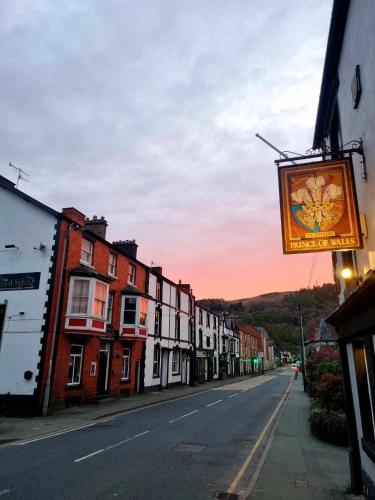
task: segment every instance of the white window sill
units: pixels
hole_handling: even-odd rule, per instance
[[[115,275],[109,272],[108,271],[108,276],[112,278],[113,279],[118,280],[118,277]]]

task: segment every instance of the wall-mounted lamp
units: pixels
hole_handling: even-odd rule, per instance
[[[342,278],[343,278],[347,280],[352,279],[354,274],[352,269],[348,267],[344,267],[340,272]]]

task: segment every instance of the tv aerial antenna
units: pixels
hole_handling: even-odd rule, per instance
[[[22,169],[22,168],[14,166],[10,161],[8,166],[16,170],[18,173],[16,185],[16,188],[18,188],[18,185],[20,180],[24,180],[26,182],[30,182],[23,176],[29,176],[29,174]]]

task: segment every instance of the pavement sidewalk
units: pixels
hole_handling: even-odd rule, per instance
[[[41,436],[65,431],[72,428],[82,426],[110,416],[129,411],[184,397],[226,385],[237,383],[238,381],[253,378],[253,376],[241,376],[222,380],[215,380],[194,386],[178,386],[166,389],[162,391],[147,392],[143,394],[132,394],[131,396],[118,399],[106,399],[95,402],[97,403],[67,408],[63,410],[55,412],[51,415],[46,417],[16,418],[0,417],[0,445],[9,443],[13,441],[36,438]]]
[[[273,439],[256,483],[248,499],[254,500],[289,500],[293,499],[304,500],[330,500],[348,498],[354,498],[347,494],[350,482],[348,453],[346,448],[339,447],[320,441],[311,434],[308,422],[310,403],[310,398],[303,390],[302,377],[300,376],[293,386],[275,427]]]

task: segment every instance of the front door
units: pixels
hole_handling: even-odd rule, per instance
[[[99,354],[98,370],[97,387],[97,394],[105,394],[108,392],[109,378],[109,371],[110,349],[110,343],[102,342],[100,347]]]
[[[166,388],[168,384],[168,377],[169,351],[167,350],[163,350],[162,353],[162,365],[161,384],[162,388]]]
[[[185,353],[185,352],[182,353],[181,366],[181,380],[182,384],[187,384],[187,357]]]

